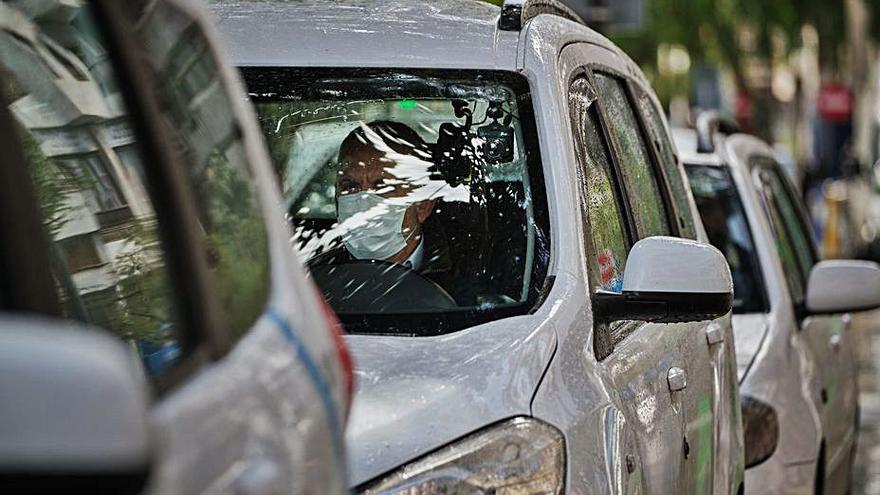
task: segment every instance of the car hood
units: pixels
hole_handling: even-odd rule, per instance
[[[769,327],[769,315],[762,313],[755,314],[743,314],[733,315],[732,322],[735,344],[737,367],[738,381],[741,383],[748,372],[768,333]]]
[[[506,319],[443,336],[429,337],[351,336],[347,338],[355,363],[356,392],[346,433],[351,479],[355,486],[367,481],[467,434],[504,418],[530,414],[530,402],[556,347],[556,333],[548,322],[536,324],[534,315]]]

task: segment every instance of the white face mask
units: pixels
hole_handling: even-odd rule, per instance
[[[399,252],[404,248],[412,233],[405,237],[402,231],[404,217],[408,208],[407,204],[395,204],[374,193],[367,191],[339,196],[337,202],[337,217],[339,222],[349,229],[343,240],[349,252],[357,259],[368,259],[385,260]]]

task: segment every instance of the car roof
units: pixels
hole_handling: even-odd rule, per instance
[[[515,69],[518,32],[500,31],[496,25],[501,10],[496,6],[475,0],[434,0],[422,2],[411,0],[339,0],[331,2],[324,0],[216,0],[211,7],[217,18],[219,28],[229,47],[234,64],[241,66],[274,66],[373,67]]]

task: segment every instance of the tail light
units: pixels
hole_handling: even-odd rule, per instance
[[[319,301],[326,324],[330,327],[333,340],[343,374],[343,381],[345,396],[345,400],[344,417],[347,418],[353,397],[354,387],[353,360],[344,339],[344,330],[340,321],[325,300],[322,292],[315,287],[315,291]]]

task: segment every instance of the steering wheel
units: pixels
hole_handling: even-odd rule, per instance
[[[323,293],[329,304],[338,314],[370,314],[382,312],[401,313],[420,313],[455,309],[458,307],[454,299],[437,283],[401,265],[384,261],[364,260],[343,263],[314,265],[310,267],[311,276]]]

